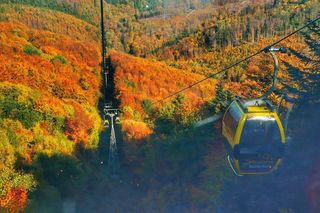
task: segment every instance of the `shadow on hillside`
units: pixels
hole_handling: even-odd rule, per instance
[[[69,208],[68,213],[72,213],[73,211],[70,212],[70,208],[76,208],[76,200],[93,187],[97,187],[105,185],[108,181],[105,165],[100,160],[97,154],[97,151],[84,148],[81,144],[77,144],[75,150],[75,157],[69,155],[57,154],[48,155],[43,153],[35,156],[32,165],[28,168],[35,177],[38,182],[37,189],[33,192],[31,194],[30,198],[32,201],[26,210],[26,212],[64,212],[64,208]]]

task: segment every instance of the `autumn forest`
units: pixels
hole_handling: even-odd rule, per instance
[[[104,1],[104,12],[108,71],[112,74],[112,94],[106,94],[101,64],[100,0],[0,0],[0,212],[211,212],[274,212],[285,213],[306,212],[317,213],[320,208],[319,182],[320,174],[316,168],[320,162],[318,147],[314,144],[320,137],[316,130],[320,88],[320,21],[316,22],[307,28],[283,41],[279,45],[287,48],[287,53],[278,55],[280,66],[278,90],[288,95],[297,102],[289,132],[305,144],[292,143],[291,153],[299,151],[309,154],[288,154],[289,163],[271,176],[254,179],[236,179],[225,161],[226,152],[220,132],[221,124],[216,123],[194,131],[193,124],[211,115],[224,112],[228,103],[237,96],[244,98],[259,97],[266,92],[272,83],[273,73],[272,57],[263,52],[220,75],[209,76],[267,46],[319,16],[320,4],[318,0],[112,0]],[[103,104],[109,96],[120,111],[119,119],[122,124],[116,124],[115,128],[118,144],[116,177],[109,175],[108,170],[110,128],[105,125],[103,113]],[[177,95],[167,98],[172,94],[207,77],[208,79]],[[278,105],[281,94],[274,93],[269,97],[273,103]],[[294,165],[302,169],[301,175],[294,176]],[[240,186],[244,186],[250,193],[247,201]],[[264,197],[260,192],[266,189],[274,198]],[[312,159],[303,164],[306,155]],[[296,188],[298,182],[303,182],[303,186]],[[284,192],[281,186],[289,190]]]

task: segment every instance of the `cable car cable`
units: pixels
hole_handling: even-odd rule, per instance
[[[277,44],[278,44],[284,40],[285,40],[304,29],[320,20],[320,16],[316,18],[308,22],[308,23],[294,31],[280,39],[273,43],[267,46],[253,54],[240,60],[233,64],[224,68],[218,72],[212,74],[208,76],[203,79],[192,84],[171,94],[160,100],[154,102],[153,104],[159,103],[164,101],[165,100],[177,95],[201,83],[209,79],[218,75],[226,72],[230,69],[236,66],[237,66],[243,62],[248,60],[262,53],[262,52],[266,52],[269,48]]]

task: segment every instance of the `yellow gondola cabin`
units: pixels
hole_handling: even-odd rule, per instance
[[[222,124],[222,134],[227,139],[228,159],[229,163],[235,174],[240,175],[238,176],[249,174],[266,174],[274,170],[281,161],[281,158],[284,152],[285,136],[284,128],[276,111],[269,100],[263,99],[248,100],[244,101],[238,98],[232,102],[223,117]]]

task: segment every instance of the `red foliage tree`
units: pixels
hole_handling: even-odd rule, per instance
[[[79,143],[87,143],[89,139],[89,135],[90,131],[93,126],[93,122],[92,120],[87,113],[80,104],[73,102],[70,104],[73,106],[74,110],[74,116],[70,118],[67,119],[66,124],[66,135],[72,140]]]
[[[15,188],[11,188],[4,197],[0,198],[0,206],[4,208],[9,210],[9,212],[14,213],[20,212],[21,211],[25,208],[27,201],[27,191],[25,188],[21,187],[17,187]]]

